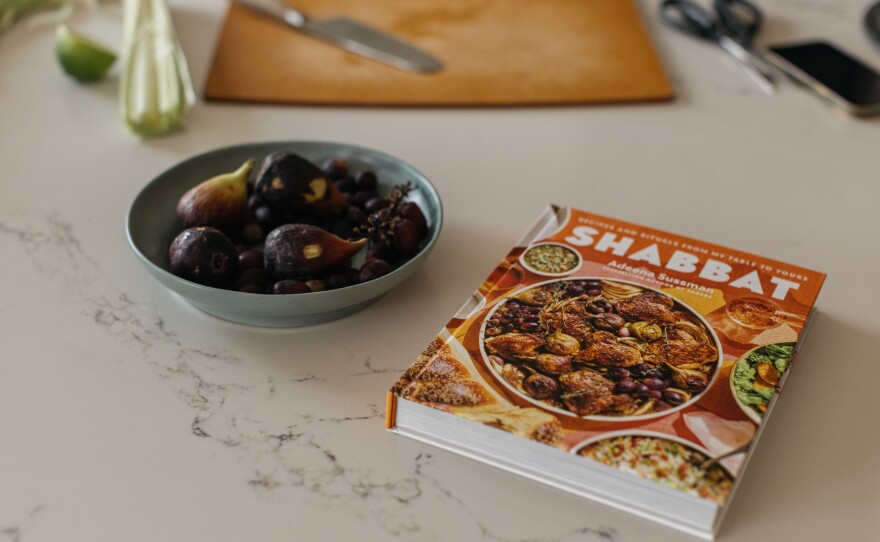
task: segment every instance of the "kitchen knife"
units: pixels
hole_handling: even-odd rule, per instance
[[[321,20],[312,20],[297,10],[287,5],[281,0],[234,0],[239,4],[259,13],[284,23],[308,35],[325,41],[351,52],[389,65],[407,71],[426,73],[440,71],[443,66],[441,62],[431,55],[390,35],[347,18],[339,17]]]

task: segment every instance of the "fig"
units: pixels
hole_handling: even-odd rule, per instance
[[[236,280],[239,270],[239,259],[233,242],[220,230],[209,227],[194,227],[182,231],[171,244],[169,250],[170,269],[173,274],[196,283],[208,286],[224,288],[230,287]]]
[[[318,227],[304,224],[285,224],[271,231],[267,237],[264,247],[265,268],[273,281],[280,281],[286,279],[305,279],[318,277],[342,265],[368,243],[366,238],[351,242],[344,240],[329,232]]]
[[[339,213],[346,205],[345,199],[335,183],[331,181],[326,173],[305,158],[290,152],[276,152],[266,157],[254,186],[255,192],[263,200],[276,212],[292,216],[305,212],[325,215]]]
[[[221,174],[204,181],[187,191],[179,200],[177,206],[177,215],[184,228],[199,227],[212,227],[232,234],[242,223],[247,207],[247,179],[254,165],[254,160],[248,160],[233,172]]]

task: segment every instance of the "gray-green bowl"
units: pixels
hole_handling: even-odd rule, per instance
[[[217,149],[196,156],[174,166],[151,181],[135,198],[127,216],[127,235],[134,252],[149,272],[163,285],[206,313],[231,321],[260,326],[281,327],[305,326],[334,320],[362,309],[414,274],[434,246],[442,225],[442,206],[436,190],[426,177],[411,166],[392,156],[370,149],[341,143],[292,141],[245,144]],[[335,290],[291,295],[252,294],[203,286],[173,275],[168,269],[168,247],[181,229],[176,214],[176,205],[183,193],[200,182],[220,173],[234,170],[249,158],[255,158],[258,166],[265,156],[279,150],[291,151],[319,164],[331,156],[347,159],[353,170],[370,169],[376,172],[380,182],[379,193],[390,190],[392,186],[410,182],[415,187],[407,198],[420,206],[428,221],[429,231],[418,254],[389,274],[371,281]]]

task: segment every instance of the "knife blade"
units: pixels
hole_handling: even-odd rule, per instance
[[[284,23],[306,34],[337,46],[355,54],[378,61],[402,70],[423,73],[429,73],[441,70],[444,66],[437,58],[410,44],[381,31],[344,17],[316,20],[310,19],[301,12],[285,4],[280,0],[235,0],[238,4],[263,15]]]

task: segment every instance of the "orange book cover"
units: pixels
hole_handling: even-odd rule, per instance
[[[387,426],[394,429],[396,405],[404,399],[541,443],[583,460],[594,462],[722,506],[727,499],[765,417],[774,404],[795,357],[825,274],[701,241],[565,207],[550,206],[522,240],[514,247],[390,391]]]

